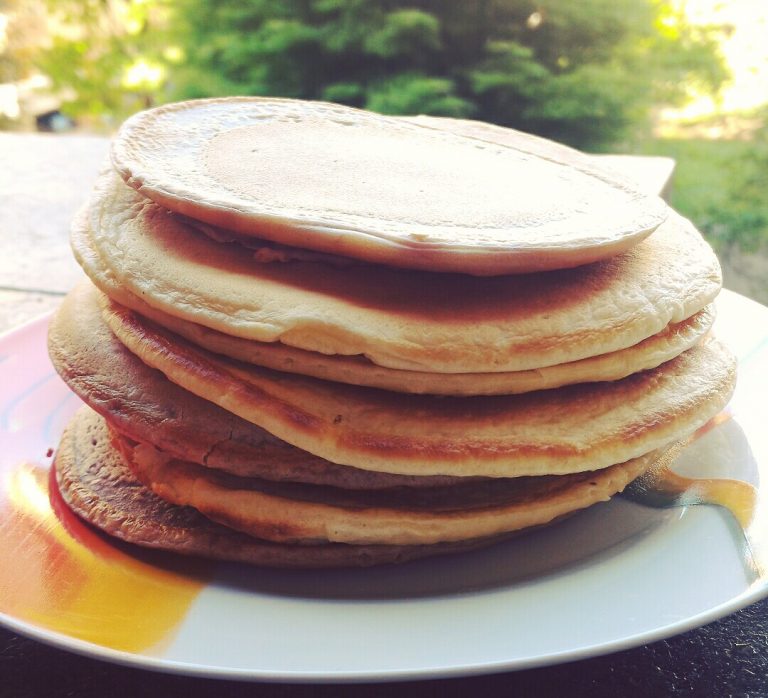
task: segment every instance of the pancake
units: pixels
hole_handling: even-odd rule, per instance
[[[221,227],[291,245],[406,268],[487,275],[537,271],[570,267],[609,257],[630,247],[659,226],[668,213],[660,198],[641,193],[622,178],[596,166],[589,157],[568,148],[542,145],[542,140],[518,133],[512,138],[479,138],[463,134],[461,125],[446,129],[327,103],[268,98],[246,97],[195,101],[168,105],[134,115],[123,125],[112,143],[112,164],[128,184],[166,208]]]
[[[351,567],[403,562],[418,558],[473,549],[495,543],[496,539],[418,546],[321,544],[315,545],[285,545],[261,540],[215,523],[190,507],[175,506],[158,497],[140,483],[111,444],[107,427],[103,419],[87,408],[82,408],[67,426],[56,454],[55,473],[60,493],[68,507],[86,521],[110,535],[128,543],[169,552],[272,567],[301,568]]]
[[[191,506],[213,520],[256,537],[283,543],[339,542],[353,544],[424,545],[489,537],[542,525],[601,501],[606,501],[659,460],[668,449],[662,449],[624,463],[592,472],[559,476],[515,478],[412,491],[401,488],[376,492],[354,492],[287,483],[273,483],[230,476],[181,461],[169,460],[147,444],[132,444],[119,438],[116,445],[139,479],[161,497],[175,504]]]
[[[670,325],[661,332],[629,348],[573,362],[524,371],[487,373],[442,374],[419,371],[406,371],[378,366],[362,356],[327,355],[289,347],[279,342],[257,342],[227,335],[156,310],[128,292],[118,292],[119,299],[126,306],[165,328],[212,352],[269,368],[347,384],[372,387],[413,394],[454,395],[496,395],[513,394],[558,387],[574,383],[617,380],[637,372],[655,367],[689,349],[710,330],[715,318],[714,303],[682,322]],[[102,303],[107,302],[102,294]]]
[[[601,468],[635,458],[674,441],[702,425],[727,403],[735,383],[735,359],[720,342],[711,337],[658,368],[609,383],[594,383],[510,396],[466,397],[406,396],[376,389],[350,386],[270,370],[215,356],[113,302],[103,315],[116,336],[141,359],[184,388],[256,424],[289,443],[330,461],[363,469],[401,474],[512,477],[524,475],[563,474]]]
[[[78,260],[99,291],[84,285],[68,298],[50,325],[50,355],[63,378],[95,411],[81,410],[65,432],[55,466],[62,496],[74,511],[109,534],[143,545],[259,564],[306,567],[378,564],[477,547],[553,521],[613,496],[649,467],[674,457],[684,439],[725,407],[735,384],[735,358],[709,331],[721,278],[717,258],[692,224],[577,151],[520,133],[468,121],[386,117],[333,105],[264,98],[237,98],[176,104],[139,114],[125,124],[112,145],[112,164],[99,177],[88,205],[75,219],[71,241]]]
[[[487,278],[409,271],[366,265],[342,267],[317,262],[259,263],[239,245],[217,243],[121,183],[114,173],[102,174],[88,209],[73,224],[72,243],[78,260],[96,285],[120,302],[122,293],[131,293],[159,311],[233,336],[326,354],[361,355],[380,367],[439,373],[477,373],[522,371],[560,364],[628,348],[699,312],[714,299],[721,286],[720,265],[711,249],[689,222],[674,214],[649,237],[621,255],[602,262],[563,271]]]
[[[86,281],[73,288],[50,321],[48,338],[49,353],[54,366],[69,387],[93,409],[106,418],[115,429],[136,441],[151,442],[174,458],[193,462],[241,476],[311,483],[353,489],[370,489],[395,487],[432,487],[456,482],[457,478],[447,476],[417,477],[373,472],[337,465],[289,445],[256,426],[168,381],[160,371],[150,368],[120,343],[104,323],[93,286]]]

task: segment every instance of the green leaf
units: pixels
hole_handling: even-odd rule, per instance
[[[450,79],[434,77],[410,73],[400,75],[381,81],[369,89],[365,107],[384,114],[424,114],[457,117],[466,117],[472,113],[474,105],[455,94],[455,85]]]
[[[322,99],[328,101],[346,104],[355,105],[359,103],[364,94],[364,89],[361,84],[352,82],[341,82],[328,85],[323,89],[322,95]]]
[[[421,52],[429,52],[438,50],[441,46],[439,20],[433,15],[416,9],[404,9],[390,12],[385,16],[383,26],[366,37],[363,45],[366,52],[383,58],[392,58],[405,55],[415,55]]]

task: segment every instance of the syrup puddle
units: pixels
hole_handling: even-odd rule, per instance
[[[49,478],[49,469],[37,465],[24,463],[6,473],[0,492],[0,611],[39,627],[109,648],[130,652],[148,651],[161,652],[170,642],[193,601],[206,583],[205,568],[192,560],[162,565],[149,557],[147,562],[109,543],[65,508],[55,484]]]

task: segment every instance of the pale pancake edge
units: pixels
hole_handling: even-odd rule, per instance
[[[293,445],[337,463],[375,471],[419,475],[479,475],[497,477],[567,473],[600,468],[637,457],[676,440],[702,425],[726,405],[735,384],[735,359],[721,343],[710,338],[659,367],[615,382],[586,384],[511,396],[451,397],[402,395],[374,389],[336,384],[307,377],[279,373],[214,355],[112,303],[104,318],[120,340],[146,363],[163,371],[170,380],[260,426]]]
[[[694,345],[711,329],[716,315],[713,303],[680,323],[670,325],[661,332],[629,348],[568,363],[524,371],[464,374],[446,374],[390,369],[376,365],[360,356],[327,355],[289,347],[279,342],[257,342],[227,335],[156,310],[134,295],[124,291],[115,293],[117,302],[205,349],[231,358],[277,370],[305,375],[325,380],[415,394],[479,396],[513,394],[560,387],[569,384],[620,379],[639,371],[653,368],[673,358]],[[101,303],[106,303],[106,297],[101,293]]]
[[[117,176],[106,172],[98,182],[90,206],[73,223],[72,242],[77,259],[97,286],[114,298],[128,291],[159,311],[233,336],[265,342],[279,341],[288,346],[324,354],[361,355],[382,367],[440,373],[510,372],[551,366],[628,348],[705,308],[716,296],[721,286],[720,267],[712,250],[688,221],[674,215],[653,234],[621,256],[575,269],[538,274],[482,278],[448,274],[429,274],[361,264],[342,268],[320,263],[299,262],[266,264],[255,261],[241,246],[217,243],[122,184]]]

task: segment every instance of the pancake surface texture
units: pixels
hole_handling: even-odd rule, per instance
[[[510,372],[440,374],[422,371],[407,371],[379,366],[361,356],[328,355],[289,347],[279,342],[258,342],[228,335],[156,310],[125,290],[114,293],[125,306],[191,342],[214,353],[273,369],[347,384],[372,387],[413,394],[454,395],[496,395],[513,394],[553,388],[581,382],[617,380],[642,370],[653,368],[677,356],[697,343],[711,328],[715,318],[714,303],[681,322],[670,325],[661,332],[626,349],[553,366]]]
[[[466,484],[409,492],[406,488],[373,493],[341,491],[313,486],[269,483],[223,475],[189,463],[165,459],[153,449],[144,445],[132,447],[122,442],[119,448],[137,476],[162,498],[176,504],[192,506],[209,518],[257,537],[285,543],[312,543],[328,541],[356,544],[395,544],[410,545],[460,541],[494,536],[548,523],[565,515],[608,499],[658,461],[665,452],[661,449],[624,463],[593,472],[562,476],[519,478]]]
[[[77,515],[108,534],[133,544],[178,553],[273,567],[302,568],[351,567],[404,562],[412,559],[472,549],[497,542],[493,539],[446,544],[406,546],[325,544],[315,545],[285,545],[261,540],[215,523],[192,508],[175,506],[156,496],[139,482],[120,455],[110,444],[110,435],[104,419],[84,407],[77,413],[65,430],[56,456],[55,467],[57,483],[64,501]]]
[[[416,475],[442,475],[506,477],[567,473],[596,469],[634,458],[679,439],[701,426],[727,403],[735,383],[735,359],[724,346],[711,337],[660,367],[614,382],[583,384],[519,395],[466,397],[407,396],[276,372],[213,355],[112,302],[104,317],[116,336],[144,362],[163,371],[170,380],[259,426],[297,447],[337,463],[375,471]]]
[[[418,477],[371,472],[338,465],[291,446],[258,427],[168,381],[160,371],[150,368],[120,343],[104,323],[94,288],[85,281],[72,290],[53,317],[49,327],[49,354],[56,369],[71,389],[89,406],[108,420],[114,429],[136,441],[152,443],[174,458],[190,461],[241,476],[319,484],[354,489],[374,489],[390,487],[432,487],[456,482],[456,478],[442,476]]]
[[[95,284],[118,301],[128,292],[161,312],[240,338],[265,342],[279,341],[288,346],[324,354],[362,355],[381,367],[440,373],[475,373],[520,371],[559,364],[627,348],[700,311],[714,299],[721,286],[720,266],[710,247],[688,221],[674,214],[652,235],[620,256],[578,268],[546,273],[483,278],[454,274],[430,274],[362,264],[346,267],[307,262],[260,264],[236,245],[217,243],[124,185],[113,173],[106,173],[98,180],[89,211],[74,222],[72,241],[76,256]]]
[[[117,172],[132,186],[168,209],[229,229],[299,246],[402,267],[481,274],[494,274],[564,268],[604,258],[626,249],[656,228],[666,217],[666,206],[658,197],[642,194],[622,178],[596,166],[585,156],[569,149],[542,148],[540,140],[520,133],[516,143],[496,142],[460,135],[461,123],[451,131],[332,104],[256,97],[203,100],[165,106],[135,115],[125,123],[113,142],[112,159]]]

